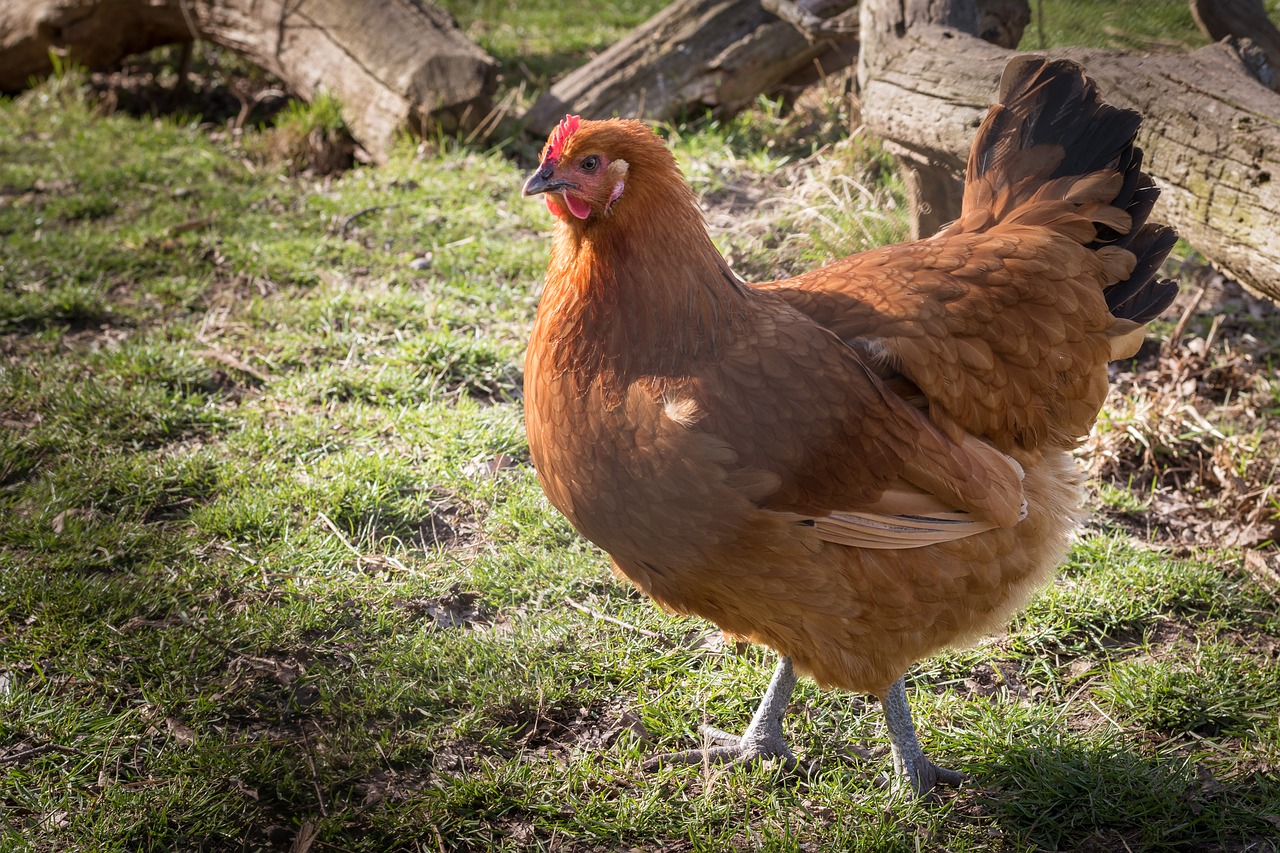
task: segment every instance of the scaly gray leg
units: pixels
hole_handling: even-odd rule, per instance
[[[881,698],[890,738],[895,772],[899,780],[909,783],[916,795],[921,796],[929,792],[938,784],[953,786],[959,785],[964,779],[963,774],[937,767],[925,755],[919,743],[911,716],[903,678],[899,678]]]
[[[782,724],[796,681],[790,657],[780,656],[774,675],[746,731],[740,737],[710,726],[703,726],[699,729],[708,740],[719,745],[689,751],[661,754],[647,759],[642,766],[646,770],[654,770],[663,764],[694,764],[706,762],[743,762],[772,757],[782,758],[788,765],[793,765],[796,759],[783,738]]]

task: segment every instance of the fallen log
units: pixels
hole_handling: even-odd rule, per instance
[[[554,84],[523,116],[526,127],[538,134],[546,134],[568,112],[589,118],[634,117],[667,120],[709,108],[728,115],[753,101],[759,94],[808,83],[852,65],[857,59],[857,0],[677,0],[614,45]],[[979,0],[981,37],[1009,47],[1016,45],[1030,17],[1026,0]]]
[[[345,120],[357,140],[376,159],[383,159],[391,139],[400,130],[454,129],[473,126],[485,117],[496,82],[496,62],[463,35],[447,11],[415,0],[389,0],[365,4],[336,0],[10,0],[0,4],[0,91],[16,92],[52,70],[50,50],[89,68],[111,67],[127,56],[167,44],[205,39],[235,51],[283,80],[293,92],[308,100],[324,89],[342,101]]]
[[[1147,168],[1163,189],[1158,218],[1173,225],[1182,236],[1223,272],[1259,294],[1280,300],[1280,131],[1280,95],[1266,88],[1251,75],[1248,47],[1228,40],[1187,54],[1136,56],[1107,51],[1075,48],[1047,52],[1079,61],[1101,86],[1106,101],[1138,110],[1146,117],[1138,141],[1146,152]],[[860,19],[862,46],[859,67],[864,119],[870,130],[890,142],[904,165],[915,236],[926,236],[959,214],[960,175],[971,139],[995,93],[1001,70],[1012,54],[974,37],[976,17],[972,0],[863,0]]]

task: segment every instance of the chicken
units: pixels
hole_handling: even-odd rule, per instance
[[[1145,222],[1159,194],[1133,141],[1141,116],[1103,103],[1094,84],[1075,63],[1020,56],[1011,61],[969,156],[962,216],[930,239],[874,249],[793,278],[754,285],[739,280],[711,242],[703,218],[666,145],[639,121],[564,119],[550,136],[523,194],[543,194],[556,223],[545,285],[528,349],[525,378],[526,423],[531,455],[546,495],[580,533],[610,554],[615,570],[670,611],[706,617],[732,636],[769,646],[781,655],[773,680],[744,736],[709,730],[719,747],[660,756],[653,761],[792,759],[781,723],[799,671],[827,686],[874,694],[882,700],[898,778],[920,793],[963,777],[935,766],[918,745],[902,677],[915,660],[997,629],[1051,574],[1065,553],[1083,503],[1082,481],[1069,453],[1090,430],[1108,390],[1107,362],[1134,354],[1147,324],[1171,302],[1177,286],[1155,276],[1176,238],[1169,228]]]

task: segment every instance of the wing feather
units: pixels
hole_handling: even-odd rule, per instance
[[[950,538],[1016,524],[1024,515],[1021,466],[989,443],[962,432],[948,434],[932,423],[925,412],[886,385],[852,348],[772,294],[757,293],[761,309],[753,314],[764,331],[742,334],[724,357],[684,389],[702,415],[695,425],[735,452],[727,482],[741,483],[740,492],[762,508],[817,520],[821,530],[847,538],[860,536],[913,548],[939,536]],[[773,343],[768,348],[757,345],[765,334]],[[772,485],[766,494],[760,484]]]
[[[901,550],[928,546],[957,540],[996,528],[995,524],[958,511],[943,512],[920,516],[885,515],[867,512],[833,513],[814,522],[817,535],[824,541],[847,546],[883,550]]]

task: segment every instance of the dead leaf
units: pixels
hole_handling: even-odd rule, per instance
[[[1261,587],[1274,594],[1280,592],[1280,554],[1267,555],[1259,551],[1253,550],[1245,550],[1243,562],[1245,569]]]
[[[504,452],[492,458],[478,457],[472,460],[464,467],[464,471],[468,476],[477,477],[492,477],[503,470],[517,466],[516,458]]]
[[[196,732],[194,730],[172,717],[166,717],[166,727],[170,735],[180,744],[188,745],[195,742],[197,738]]]
[[[486,623],[490,621],[483,611],[479,593],[468,591],[450,593],[434,599],[417,599],[406,602],[404,606],[415,614],[425,615],[431,619],[437,628],[447,629],[474,626],[478,623]]]
[[[38,413],[33,413],[23,418],[19,419],[11,417],[0,418],[0,426],[10,429],[28,429],[33,428],[43,422],[43,416]]]
[[[54,517],[51,523],[52,528],[55,534],[61,535],[65,529],[67,520],[71,518],[82,518],[89,519],[93,517],[96,512],[90,508],[71,508],[63,511]]]
[[[290,685],[301,676],[306,674],[306,667],[301,663],[291,659],[279,660],[248,655],[242,655],[232,664],[247,667],[267,675],[280,684],[286,686]]]
[[[62,179],[46,180],[38,178],[34,183],[34,188],[37,192],[48,193],[61,193],[75,189],[75,182],[70,179]]]
[[[304,820],[290,848],[290,853],[307,853],[319,834],[319,829],[312,820]]]
[[[610,743],[623,733],[628,733],[641,742],[652,743],[653,738],[638,715],[633,711],[626,709],[621,712],[615,724],[601,738],[606,743]]]
[[[704,650],[714,653],[721,653],[725,651],[728,645],[726,638],[720,630],[713,630],[702,632],[691,632],[685,635],[684,640],[690,650]]]
[[[255,801],[260,800],[260,795],[258,790],[249,786],[236,776],[229,780],[232,787],[237,791],[247,797]]]
[[[717,630],[712,630],[705,632],[690,632],[685,635],[684,642],[691,650],[704,650],[712,653],[723,654],[744,655],[752,645],[748,642],[737,638],[725,632]]]

